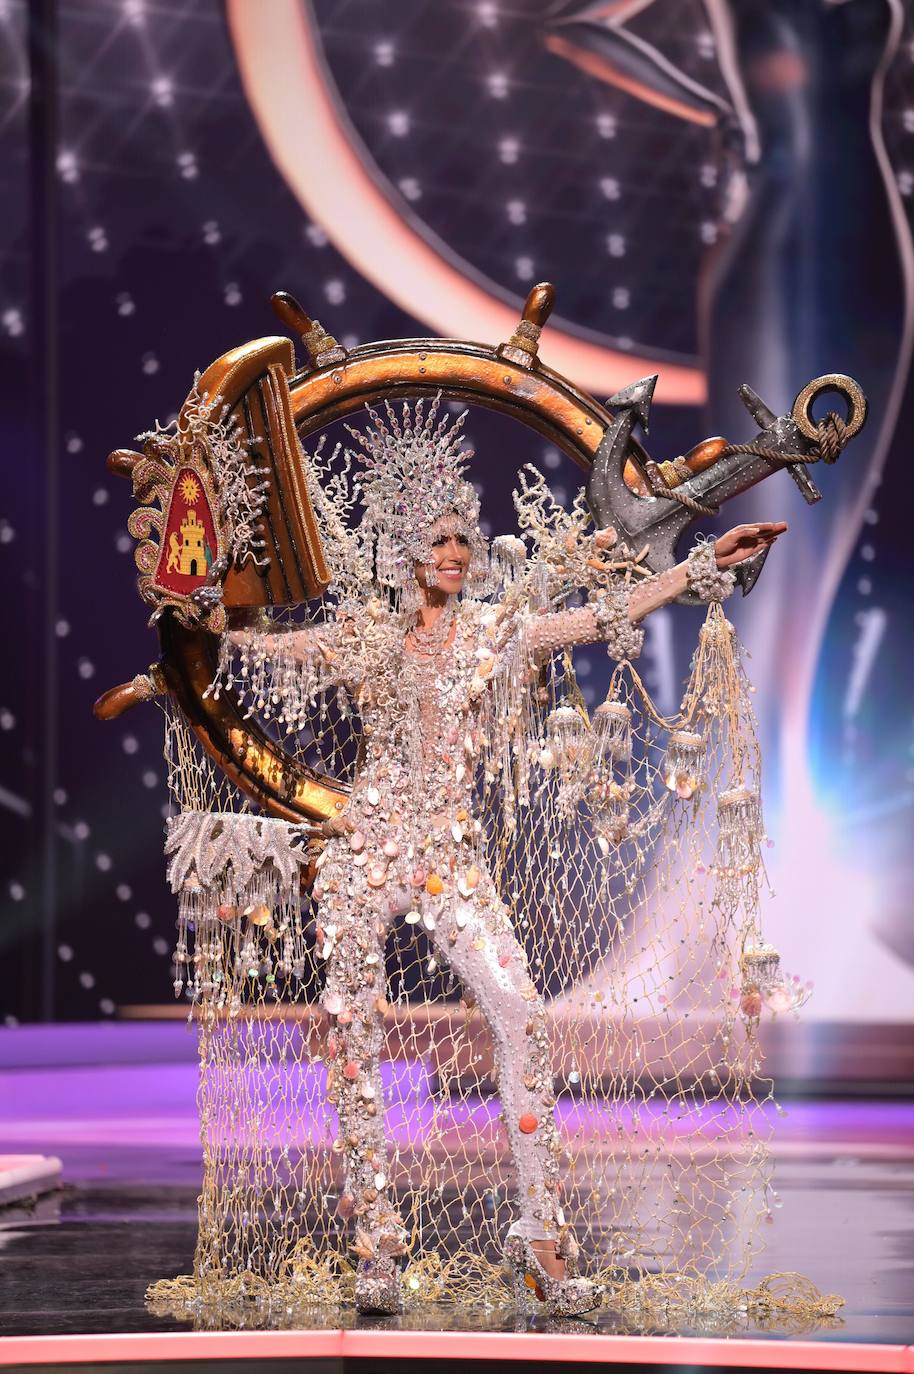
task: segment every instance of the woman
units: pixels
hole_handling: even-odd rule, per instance
[[[516,1175],[519,1218],[508,1232],[504,1251],[521,1298],[533,1290],[555,1315],[576,1315],[599,1305],[600,1286],[576,1275],[576,1244],[560,1207],[558,1154],[544,1002],[531,981],[510,915],[485,865],[472,791],[480,770],[489,785],[514,777],[517,729],[538,660],[557,648],[601,639],[618,659],[638,653],[643,635],[635,623],[690,588],[711,601],[729,593],[735,578],[724,570],[772,542],[786,525],[741,526],[711,545],[699,545],[685,562],[632,588],[618,573],[593,577],[587,605],[557,612],[531,610],[538,570],[516,573],[494,604],[477,595],[494,589],[476,493],[464,478],[459,421],[448,432],[446,419],[435,428],[436,403],[423,422],[421,402],[414,420],[405,406],[401,424],[389,407],[390,429],[377,417],[367,437],[351,430],[362,447],[360,489],[366,512],[356,532],[342,528],[339,485],[315,481],[313,493],[328,550],[335,550],[337,617],[311,629],[257,638],[257,652],[271,655],[290,719],[332,683],[345,689],[357,704],[364,740],[347,810],[315,831],[326,837],[314,888],[319,948],[327,963],[323,1004],[332,1024],[327,1040],[328,1091],[336,1104],[345,1175],[340,1214],[355,1217],[356,1305],[366,1313],[400,1310],[399,1265],[407,1240],[390,1191],[379,1060],[383,1043],[385,943],[396,917],[424,923],[439,963],[446,962],[477,1002],[494,1040],[500,1101]],[[597,554],[616,543],[613,531],[597,531],[587,546]]]

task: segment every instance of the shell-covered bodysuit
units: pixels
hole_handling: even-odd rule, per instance
[[[481,768],[491,777],[493,735],[510,736],[510,715],[521,712],[540,655],[555,647],[601,637],[592,608],[531,617],[508,607],[459,601],[449,642],[432,657],[407,652],[399,624],[375,602],[364,617],[324,626],[315,639],[305,632],[305,658],[320,654],[321,670],[344,684],[359,705],[364,749],[346,815],[352,832],[330,838],[321,854],[316,884],[318,940],[327,964],[323,1005],[335,1022],[327,1047],[330,1093],[336,1104],[346,1167],[343,1214],[354,1213],[364,1235],[399,1235],[399,1222],[389,1191],[379,1060],[384,1036],[386,938],[392,920],[401,915],[424,924],[440,964],[448,965],[480,1007],[494,1040],[501,1107],[517,1177],[517,1201],[523,1228],[530,1238],[554,1235],[564,1221],[557,1194],[559,1142],[553,1119],[553,1088],[543,1001],[531,979],[511,918],[482,859],[481,824],[473,809],[474,783]],[[633,629],[629,650],[637,650],[641,632]]]
[[[482,742],[478,667],[485,670],[493,654],[482,605],[464,602],[457,615],[452,645],[427,661],[405,651],[355,683],[363,727],[364,755],[346,815],[355,831],[330,840],[322,854],[316,887],[319,932],[328,958],[324,1008],[337,1019],[328,1043],[331,1093],[335,1095],[347,1168],[344,1210],[356,1210],[363,1232],[390,1232],[398,1223],[388,1190],[379,1060],[383,1039],[385,944],[390,921],[401,913],[418,913],[441,964],[448,964],[481,1008],[494,1038],[502,1110],[517,1174],[519,1208],[532,1236],[552,1232],[562,1220],[556,1196],[558,1139],[552,1119],[552,1082],[543,1004],[528,974],[524,952],[480,856],[479,821],[473,814],[472,793]],[[358,657],[370,665],[372,649],[363,639]],[[337,638],[343,668],[346,660],[345,633]]]

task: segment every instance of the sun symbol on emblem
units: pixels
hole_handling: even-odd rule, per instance
[[[186,475],[182,480],[180,484],[180,492],[182,497],[188,504],[192,504],[198,499],[200,492],[200,488],[196,479],[190,475]]]

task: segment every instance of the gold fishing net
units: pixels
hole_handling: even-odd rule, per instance
[[[719,605],[710,606],[676,718],[661,716],[631,663],[614,668],[605,704],[589,714],[575,680],[572,653],[558,653],[542,671],[532,706],[541,766],[525,804],[510,810],[497,783],[477,788],[486,860],[528,955],[531,977],[547,1000],[564,1216],[582,1247],[582,1272],[606,1279],[619,1322],[668,1329],[688,1320],[732,1328],[778,1316],[795,1325],[833,1315],[839,1304],[797,1279],[747,1289],[773,1199],[768,1142],[774,1110],[771,1083],[764,1078],[757,1036],[759,1015],[797,1005],[804,992],[779,971],[777,953],[763,942],[759,920],[766,840],[758,800],[759,762],[749,688],[732,628]],[[285,859],[277,847],[267,883],[262,870],[214,896],[216,917],[200,921],[200,898],[184,894],[175,986],[189,991],[200,1047],[199,1107],[204,1161],[193,1274],[152,1285],[150,1300],[195,1314],[218,1312],[220,1321],[284,1322],[307,1305],[348,1304],[352,1295],[351,1220],[344,1214],[342,1144],[324,1057],[329,1022],[319,1003],[323,971],[309,896],[298,899],[299,871],[277,878]],[[389,1142],[388,1179],[411,1240],[404,1282],[407,1299],[506,1305],[512,1300],[499,1268],[503,1235],[516,1214],[515,1183],[495,1085],[493,1045],[483,1018],[433,950],[421,918],[394,924],[377,987],[386,1003],[382,1110]],[[171,793],[178,813],[240,814],[249,810],[206,759],[179,713],[165,718]],[[358,718],[329,691],[296,726],[294,747],[312,769],[350,779],[358,751]]]

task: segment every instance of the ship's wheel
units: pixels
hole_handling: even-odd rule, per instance
[[[671,560],[675,540],[696,513],[694,496],[666,496],[678,485],[687,493],[691,473],[713,491],[715,472],[721,471],[719,499],[725,499],[777,468],[765,459],[745,459],[735,467],[718,462],[726,440],[705,440],[675,464],[655,464],[631,433],[633,416],[645,417],[654,378],[612,397],[609,409],[540,362],[539,337],[553,306],[555,289],[546,282],[532,288],[513,335],[499,346],[434,338],[376,342],[347,351],[284,292],[273,296],[274,309],[289,329],[302,335],[308,362],[298,370],[289,337],[258,338],[221,356],[201,375],[179,414],[176,432],[148,435],[142,452],[118,449],[108,459],[110,470],[131,477],[138,506],[127,525],[136,538],[140,593],[152,610],[161,640],[162,658],[146,672],[102,695],[95,708],[100,719],[112,719],[136,702],[167,692],[181,709],[203,749],[236,787],[270,815],[294,821],[326,819],[345,806],[349,787],[279,740],[227,690],[216,698],[207,692],[216,671],[220,631],[263,610],[296,606],[321,595],[330,581],[306,481],[302,441],[366,405],[389,399],[435,395],[502,411],[548,438],[587,472],[601,454],[626,533],[666,530],[663,541],[655,537],[647,563],[658,571]],[[852,380],[835,375],[812,382],[798,396],[796,441],[814,443],[811,406],[820,392],[838,390],[847,401],[847,431],[857,432],[865,415],[865,400]],[[234,422],[248,461],[241,490],[229,491],[218,469],[218,435]],[[240,557],[231,540],[240,507],[253,528],[251,555]],[[194,423],[205,411],[213,440]],[[623,425],[619,406],[625,397],[629,417]]]

